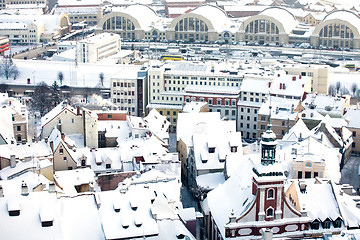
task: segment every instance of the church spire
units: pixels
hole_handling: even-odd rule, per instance
[[[268,123],[266,132],[263,133],[261,139],[261,164],[263,165],[267,165],[275,163],[276,145],[277,145],[275,133],[271,130],[271,110],[272,108],[271,103],[271,99],[270,101],[269,112]]]

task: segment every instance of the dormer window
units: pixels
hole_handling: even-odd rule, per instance
[[[237,146],[232,146],[231,148],[231,152],[236,153],[237,151]]]
[[[209,147],[208,150],[209,153],[215,153],[215,147]]]
[[[9,216],[19,216],[20,214],[20,204],[18,200],[16,199],[12,199],[11,201],[9,200],[8,199],[7,206]]]
[[[131,202],[130,200],[130,205],[132,210],[135,211],[136,211],[138,207],[137,203],[133,200]]]
[[[59,148],[59,154],[62,155],[63,153],[63,148]]]

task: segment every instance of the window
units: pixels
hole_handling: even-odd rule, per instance
[[[229,110],[226,109],[225,111],[225,115],[229,115]]]
[[[20,134],[18,137],[17,135],[17,141],[20,142],[22,141],[21,136]]]
[[[241,112],[244,112],[244,108],[241,108]]]
[[[234,110],[232,110],[232,116],[235,116],[236,115],[236,111]]]
[[[248,108],[247,111],[247,113],[250,113],[250,108]]]
[[[231,148],[231,152],[236,153],[237,151],[237,146],[232,146]]]
[[[323,229],[329,229],[330,227],[330,223],[331,223],[329,219],[326,219],[322,224]]]
[[[265,125],[261,125],[261,130],[265,130]]]
[[[342,224],[342,220],[339,218],[337,219],[333,222],[334,228],[340,228]]]
[[[225,105],[228,106],[229,106],[230,102],[229,100],[225,100]]]
[[[355,137],[356,137],[356,131],[353,131],[352,136]]]
[[[17,126],[17,131],[21,131],[21,126]]]
[[[210,105],[212,105],[213,101],[212,99],[208,99],[209,106]]]
[[[273,217],[274,213],[274,212],[273,208],[269,207],[266,211],[266,217]]]
[[[67,161],[67,157],[63,157],[63,160],[66,161]]]
[[[311,228],[316,230],[319,229],[319,222],[317,220],[313,221],[311,224],[310,222],[310,226]]]
[[[208,153],[215,153],[215,147],[209,147],[208,151],[210,152]]]
[[[217,99],[217,105],[221,105],[221,99]]]
[[[110,169],[111,168],[111,164],[106,164],[106,169]]]
[[[112,115],[110,114],[108,114],[108,119],[112,119]]]
[[[267,199],[274,199],[274,189],[270,188],[272,189],[268,189],[267,194]]]
[[[314,178],[318,177],[318,172],[314,172]]]
[[[302,171],[298,171],[298,179],[302,179]]]
[[[266,117],[265,116],[261,116],[261,121],[266,121]]]
[[[60,148],[59,150],[59,154],[61,154],[62,156],[63,152],[63,148]]]
[[[311,178],[311,172],[306,171],[305,174],[305,178],[308,179],[306,178]]]
[[[72,123],[74,123],[74,119],[72,117]]]

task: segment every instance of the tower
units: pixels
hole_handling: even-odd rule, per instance
[[[276,135],[271,129],[271,121],[269,116],[269,122],[267,131],[262,134],[261,141],[261,164],[264,165],[274,164],[275,160],[276,148],[277,143],[276,139]]]

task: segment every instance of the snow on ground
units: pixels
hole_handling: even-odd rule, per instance
[[[110,88],[110,78],[123,70],[137,69],[141,68],[139,66],[123,65],[118,64],[110,65],[80,63],[75,67],[75,63],[67,62],[59,62],[36,60],[21,60],[13,59],[20,73],[19,77],[15,80],[12,78],[6,81],[4,76],[0,76],[0,83],[6,82],[8,84],[28,85],[28,78],[32,86],[44,81],[46,84],[51,85],[54,81],[58,81],[58,73],[62,72],[64,76],[62,83],[62,85],[85,87],[94,87],[98,85],[100,81],[99,74],[104,72],[104,87]]]

